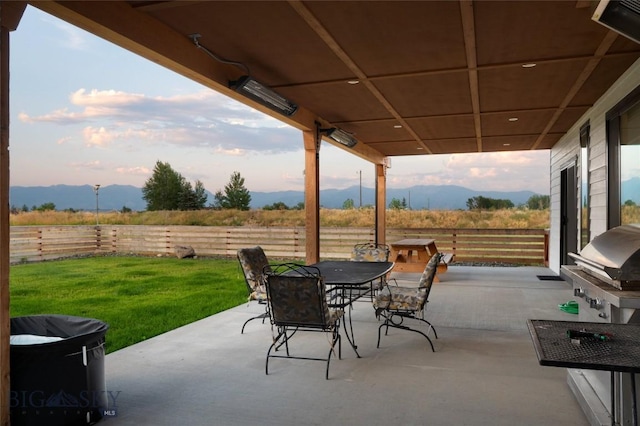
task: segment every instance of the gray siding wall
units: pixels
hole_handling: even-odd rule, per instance
[[[549,267],[559,274],[560,266],[560,214],[561,172],[569,164],[575,164],[577,180],[576,184],[578,197],[578,207],[581,199],[580,191],[581,183],[579,130],[585,123],[590,122],[589,178],[590,234],[591,239],[607,230],[607,180],[606,139],[606,113],[635,88],[640,85],[640,59],[628,69],[596,103],[592,108],[588,110],[551,150],[551,158],[550,192],[551,204],[549,260]]]

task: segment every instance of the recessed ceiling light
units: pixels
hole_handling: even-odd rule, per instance
[[[512,117],[508,119],[509,122],[513,122],[518,121],[518,118],[516,117]]]
[[[397,124],[393,126],[394,128],[398,129],[404,127],[401,125]]]
[[[504,143],[503,146],[509,146],[512,144],[508,143]]]
[[[417,150],[423,150],[424,148],[420,146],[419,147],[418,145]]]
[[[355,85],[360,83],[360,81],[358,80],[348,80],[347,83],[351,85]]]
[[[521,67],[526,68],[532,68],[536,66],[538,64],[534,63],[526,63],[521,65],[523,66]]]

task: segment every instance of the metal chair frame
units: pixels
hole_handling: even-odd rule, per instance
[[[338,359],[341,359],[341,337],[339,331],[343,310],[330,310],[327,303],[326,287],[317,268],[288,263],[274,265],[272,271],[265,272],[270,316],[272,325],[276,328],[277,334],[268,350],[265,365],[265,373],[269,374],[269,358],[282,358],[321,361],[326,362],[325,378],[328,380],[331,355],[335,355],[335,346],[338,345]],[[329,351],[326,358],[306,356],[295,356],[290,353],[289,342],[298,331],[305,331],[330,333]],[[278,349],[284,345],[286,355],[277,354]],[[336,316],[332,321],[331,314]]]

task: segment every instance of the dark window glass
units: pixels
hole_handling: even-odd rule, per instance
[[[611,228],[623,224],[640,223],[640,87],[638,87],[607,113],[607,147],[608,175],[608,227]]]
[[[640,109],[640,102],[620,116],[620,195],[621,215],[620,220],[621,224],[640,223]]]
[[[590,240],[590,227],[589,204],[589,160],[590,126],[587,122],[580,130],[580,142],[581,146],[580,157],[580,192],[581,196],[580,209],[580,248],[582,248],[588,244]]]

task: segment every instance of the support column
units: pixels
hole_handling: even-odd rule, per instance
[[[303,131],[305,154],[305,221],[306,243],[306,264],[317,263],[320,259],[320,252],[319,235],[320,231],[319,172],[319,155],[320,141],[319,136],[316,131]]]
[[[9,142],[9,31],[3,24],[0,28],[0,405],[0,425],[9,425],[10,367],[10,322],[9,277],[9,247],[10,237],[9,214],[9,152],[8,148]],[[0,7],[4,9],[4,3]]]
[[[386,244],[386,165],[382,164],[375,164],[375,178],[376,176],[375,184],[376,188],[375,207],[375,239],[378,244]]]
[[[26,7],[26,2],[14,2],[0,1],[0,8],[0,426],[9,426],[10,422],[10,310],[9,287],[10,258],[9,191],[10,186],[9,153],[9,131],[10,127],[9,112],[10,99],[9,88],[9,44],[9,33],[16,29]]]

